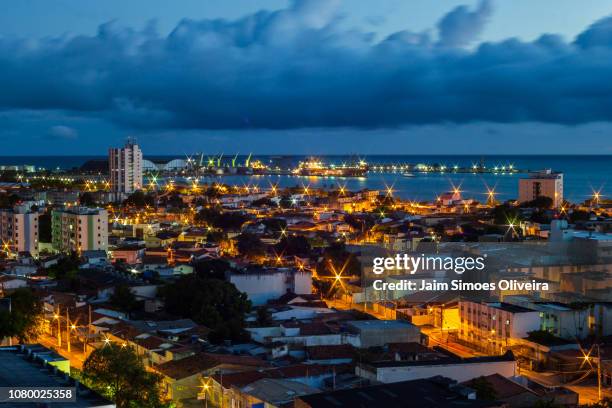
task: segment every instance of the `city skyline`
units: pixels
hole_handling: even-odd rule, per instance
[[[136,136],[147,154],[186,154],[196,151],[268,154],[339,154],[348,153],[389,154],[610,154],[611,113],[604,108],[611,95],[604,85],[612,48],[610,8],[599,0],[579,9],[570,2],[562,2],[547,16],[547,7],[519,2],[511,8],[499,1],[445,1],[430,5],[389,1],[374,9],[362,3],[308,1],[270,1],[250,4],[236,0],[220,7],[185,1],[167,13],[159,2],[139,14],[136,6],[97,5],[91,10],[67,0],[61,12],[35,23],[47,6],[27,15],[22,7],[13,7],[0,19],[0,84],[5,91],[0,98],[0,137],[5,155],[23,155],[23,141],[29,143],[28,153],[36,155],[103,155],[108,145],[118,145],[128,136]],[[146,22],[158,14],[157,24]]]

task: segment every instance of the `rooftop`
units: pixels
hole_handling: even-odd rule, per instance
[[[0,387],[75,387],[74,382],[63,375],[55,375],[51,369],[45,369],[41,364],[34,360],[27,359],[25,354],[21,352],[19,347],[0,347]],[[56,403],[48,404],[49,407],[57,408],[102,407],[115,407],[115,405],[94,392],[80,385],[79,388],[82,392],[77,393],[76,402]],[[18,405],[25,408],[41,406],[40,404],[32,403],[23,403]],[[41,349],[46,350],[41,345]]]
[[[465,358],[457,358],[453,357],[429,360],[417,361],[388,361],[365,363],[364,366],[369,366],[375,368],[397,367],[412,366],[422,366],[458,364],[469,364],[495,362],[515,361],[514,354],[510,351],[501,356],[489,356]]]
[[[360,330],[371,330],[394,329],[404,329],[417,327],[411,323],[406,321],[396,320],[354,320],[346,322],[349,325]]]
[[[201,353],[178,360],[170,361],[159,365],[155,367],[157,371],[168,377],[176,379],[186,378],[224,364],[232,365],[258,367],[265,367],[269,364],[255,357],[224,354]]]
[[[443,408],[460,407],[471,408],[498,407],[500,403],[484,401],[469,400],[461,396],[459,392],[452,389],[453,382],[443,377],[432,377],[434,378],[400,382],[389,384],[378,385],[361,388],[327,392],[300,397],[299,399],[312,408],[366,407],[371,406],[390,408],[403,408],[409,406],[424,408]]]
[[[494,302],[490,303],[487,303],[488,306],[505,311],[513,313],[522,313],[535,312],[534,310],[508,303],[502,302]]]

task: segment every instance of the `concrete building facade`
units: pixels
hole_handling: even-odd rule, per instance
[[[52,245],[55,250],[62,252],[94,250],[107,250],[108,244],[108,214],[106,210],[102,209],[94,209],[83,207],[73,207],[52,211]]]
[[[109,148],[109,171],[111,187],[112,191],[116,193],[124,193],[129,194],[143,187],[143,154],[139,147],[133,140],[129,139],[123,148]]]
[[[31,206],[25,205],[16,206],[12,209],[4,209],[0,210],[0,242],[2,246],[0,250],[11,254],[15,254],[19,252],[28,252],[33,256],[38,256],[38,250],[39,235],[38,224],[38,213],[31,210]]]
[[[512,345],[515,340],[527,337],[529,332],[540,330],[540,315],[538,311],[503,302],[481,303],[462,299],[459,303],[460,322],[459,339],[492,354],[502,354]]]
[[[551,198],[553,201],[553,205],[555,208],[559,208],[563,202],[563,174],[549,170],[545,170],[543,171],[531,174],[528,178],[519,179],[519,202],[522,203],[532,201],[539,197],[543,196]]]

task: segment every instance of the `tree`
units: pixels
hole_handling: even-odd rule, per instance
[[[110,298],[110,303],[128,314],[134,311],[138,308],[139,304],[134,294],[131,290],[130,287],[124,284],[115,286],[113,293]]]
[[[495,400],[497,397],[495,390],[485,377],[481,376],[470,381],[468,386],[476,391],[477,398],[485,400]]]
[[[84,192],[79,196],[79,201],[81,206],[93,207],[97,204],[95,199],[92,193],[90,192]]]
[[[236,238],[237,242],[237,248],[239,253],[244,256],[252,258],[265,255],[266,250],[265,246],[261,240],[255,235],[250,233],[243,233]]]
[[[270,325],[273,321],[272,316],[269,309],[265,306],[263,306],[259,308],[258,307],[257,312],[256,321],[259,326],[266,326]]]
[[[12,208],[19,201],[19,197],[16,195],[12,193],[0,193],[0,208]]]
[[[276,246],[276,251],[285,255],[293,256],[291,255],[306,256],[310,254],[311,248],[309,242],[304,236],[298,235],[296,236],[291,236],[283,237],[280,242]]]
[[[571,223],[575,223],[579,221],[588,221],[590,218],[591,214],[589,211],[579,210],[574,210],[569,214],[569,218]]]
[[[208,259],[204,260],[196,261],[194,265],[194,271],[197,276],[204,279],[218,279],[222,280],[225,279],[225,273],[231,269],[230,264],[226,261],[222,259]]]
[[[138,190],[133,193],[125,200],[123,204],[133,206],[139,208],[143,208],[148,205],[153,207],[155,204],[155,197],[151,194],[146,194],[142,191]]]
[[[359,276],[361,273],[361,265],[357,257],[347,251],[344,243],[333,242],[329,247],[325,248],[322,259],[317,266],[318,273],[322,275],[333,276],[337,273],[342,273],[343,276]]]
[[[241,226],[250,218],[246,215],[238,212],[223,212],[214,208],[205,208],[196,215],[196,221],[202,223],[224,230],[240,230]]]
[[[565,406],[564,405],[557,403],[552,399],[548,399],[544,400],[539,400],[534,403],[533,408],[562,408]]]
[[[154,408],[166,406],[161,402],[159,383],[161,376],[147,371],[139,357],[131,347],[119,346],[109,344],[92,352],[87,358],[83,365],[83,379],[95,390],[114,401],[119,408],[133,407]]]
[[[0,339],[7,337],[16,337],[20,343],[27,343],[35,341],[41,333],[42,327],[42,306],[40,302],[29,288],[19,288],[12,293],[9,298],[10,299],[11,311],[0,311]]]
[[[245,324],[244,316],[251,310],[251,304],[246,294],[238,291],[234,285],[224,280],[204,278],[195,274],[184,276],[160,289],[160,297],[164,300],[165,310],[170,313],[191,319],[212,329],[208,339],[215,344],[225,340],[244,341],[249,339],[248,333],[244,330]]]
[[[62,258],[54,265],[50,266],[47,270],[48,275],[53,278],[57,280],[71,280],[75,279],[78,273],[78,269],[80,262],[78,254],[76,252],[72,252],[70,255]]]
[[[552,207],[553,203],[553,199],[549,197],[545,196],[539,196],[535,198],[535,199],[521,204],[521,207],[526,208],[551,209],[550,208]]]
[[[286,220],[279,218],[265,218],[260,222],[265,225],[267,230],[275,232],[279,232],[287,228],[287,224]]]
[[[604,397],[602,400],[596,403],[590,405],[586,405],[585,407],[592,408],[612,408],[612,399],[608,397]]]
[[[518,225],[519,221],[521,220],[519,210],[515,207],[513,207],[507,204],[503,204],[498,206],[497,206],[492,210],[492,214],[494,221],[495,225],[506,225],[513,224]]]
[[[251,206],[256,207],[261,207],[265,206],[272,207],[276,207],[275,203],[269,198],[268,197],[265,197],[255,200],[251,203]]]

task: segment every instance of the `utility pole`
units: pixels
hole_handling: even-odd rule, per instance
[[[67,306],[66,311],[66,325],[67,345],[67,350],[69,354],[71,351],[70,332],[70,328],[69,311]]]
[[[598,344],[597,343],[598,361],[597,373],[598,387],[598,402],[602,401],[602,394],[601,373],[601,360],[600,345]]]
[[[85,341],[83,348],[83,351],[86,356],[87,354],[87,350],[89,339],[89,337],[91,333],[92,315],[91,304],[89,304],[88,307],[88,323],[86,336]]]
[[[58,348],[61,349],[61,318],[60,305],[58,304],[57,312],[55,318],[56,316],[57,322],[57,330],[58,344]]]

